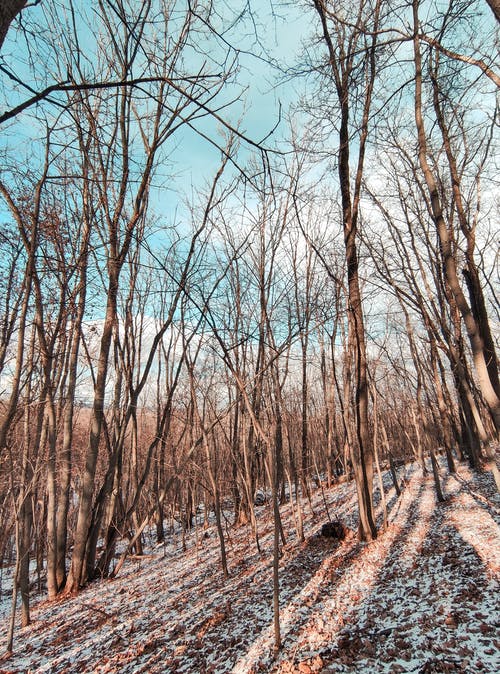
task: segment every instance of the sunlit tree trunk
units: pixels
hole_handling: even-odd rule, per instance
[[[476,245],[476,230],[479,213],[479,193],[476,198],[476,208],[474,214],[468,215],[462,192],[461,178],[456,156],[450,134],[451,133],[441,99],[444,94],[440,89],[439,74],[440,57],[438,53],[433,55],[433,64],[430,69],[430,75],[433,91],[433,105],[440,130],[447,159],[451,178],[451,188],[454,200],[453,204],[456,211],[460,228],[466,240],[466,266],[462,271],[468,290],[470,301],[470,310],[475,320],[482,343],[486,365],[491,384],[496,394],[500,399],[500,387],[498,365],[494,341],[492,335],[484,296],[479,277],[478,269],[474,257]],[[493,124],[488,138],[484,143],[483,156],[480,166],[484,163],[490,149],[491,136],[493,129]]]
[[[429,195],[432,215],[440,243],[440,249],[445,277],[466,328],[472,352],[475,369],[481,391],[493,418],[497,434],[500,430],[500,402],[489,375],[485,351],[485,346],[478,325],[470,308],[460,285],[457,270],[457,262],[453,251],[452,236],[446,223],[436,178],[428,161],[427,137],[424,122],[422,92],[423,77],[422,68],[422,59],[419,36],[419,0],[413,0],[413,5],[415,82],[415,118],[418,140],[418,157]]]
[[[359,536],[361,540],[370,540],[377,536],[373,511],[373,451],[369,429],[369,399],[365,331],[360,283],[357,236],[361,189],[373,91],[376,74],[376,53],[380,3],[371,4],[361,1],[354,7],[355,17],[348,38],[345,32],[346,26],[337,21],[334,10],[330,13],[322,0],[313,0],[320,20],[322,37],[327,47],[333,84],[336,90],[340,116],[339,129],[338,174],[342,206],[342,217],[348,286],[347,301],[349,334],[348,338],[349,352],[354,364],[355,388],[355,418],[356,438],[350,447],[359,505]],[[364,91],[363,98],[356,103],[362,110],[358,133],[357,161],[354,166],[354,188],[351,187],[351,117],[354,103],[352,96],[355,60],[359,49],[366,54],[362,70]],[[370,38],[364,39],[365,16],[369,12],[373,32]],[[333,28],[328,27],[331,20]]]

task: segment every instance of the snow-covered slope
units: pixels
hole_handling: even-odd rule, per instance
[[[499,501],[490,473],[475,475],[462,465],[456,477],[442,473],[447,502],[437,505],[432,481],[413,466],[407,470],[405,487],[399,500],[388,484],[389,528],[370,544],[358,543],[354,531],[340,545],[317,534],[328,517],[324,508],[354,529],[356,516],[355,486],[347,483],[313,495],[312,505],[303,501],[306,543],[296,541],[290,504],[283,506],[282,512],[287,540],[281,558],[281,627],[283,646],[278,656],[273,658],[272,603],[272,524],[269,504],[258,509],[262,555],[258,552],[247,528],[228,529],[229,580],[222,578],[215,527],[188,535],[186,553],[178,535],[140,560],[130,558],[118,578],[92,584],[74,598],[34,605],[32,626],[15,632],[15,655],[0,663],[0,672],[89,672],[218,674],[341,672],[483,672],[488,674],[500,671],[500,620],[498,587],[500,564]],[[5,637],[0,635],[0,649],[5,648]]]

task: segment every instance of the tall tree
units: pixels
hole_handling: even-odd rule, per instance
[[[457,267],[457,261],[453,245],[454,233],[446,219],[445,211],[437,177],[429,161],[429,142],[424,119],[423,83],[424,79],[424,65],[420,37],[420,20],[419,15],[420,1],[412,0],[414,34],[413,43],[415,74],[415,120],[418,142],[418,158],[428,192],[430,204],[430,213],[434,221],[440,244],[440,251],[444,273],[454,302],[459,310],[466,329],[470,344],[476,373],[481,391],[492,415],[497,435],[500,431],[500,400],[488,368],[488,357],[494,356],[483,338],[477,319],[480,309],[479,302],[476,317],[469,304],[460,283]],[[456,199],[460,194],[457,178],[455,159],[451,149],[447,127],[441,109],[436,70],[434,70],[434,104],[448,157]],[[469,283],[473,284],[473,275],[470,270],[475,268],[471,258],[467,272]],[[458,200],[459,218],[463,220],[463,211]],[[498,369],[495,362],[494,369],[498,378]],[[468,231],[470,224],[463,222]]]
[[[363,0],[352,4],[352,20],[348,23],[342,18],[345,14],[345,7],[336,2],[314,0],[314,6],[319,18],[322,38],[327,49],[328,61],[326,69],[336,97],[338,142],[339,142],[337,168],[341,199],[341,212],[347,269],[349,348],[355,369],[355,405],[356,437],[351,446],[351,457],[354,470],[359,506],[359,535],[361,540],[370,540],[376,536],[372,497],[373,489],[373,452],[369,430],[369,396],[364,318],[359,275],[358,232],[362,183],[370,123],[373,93],[377,71],[377,47],[380,13],[380,1]],[[353,160],[350,155],[354,145],[353,131],[357,141],[357,157]],[[357,119],[355,113],[357,109],[361,111]]]
[[[87,546],[91,522],[95,476],[105,416],[109,361],[113,338],[118,325],[118,296],[123,268],[132,245],[136,246],[140,240],[140,226],[147,213],[152,179],[160,149],[179,127],[207,114],[206,104],[214,99],[221,90],[228,73],[213,75],[204,69],[192,76],[181,71],[182,55],[187,48],[196,17],[190,8],[178,16],[175,40],[172,33],[167,8],[162,5],[161,21],[155,23],[155,37],[147,34],[153,10],[150,3],[144,2],[133,14],[133,21],[126,12],[116,14],[104,1],[99,6],[103,30],[101,66],[123,81],[133,79],[134,73],[149,70],[151,82],[146,96],[132,87],[111,90],[107,97],[95,96],[89,91],[81,94],[81,120],[91,141],[88,156],[91,166],[91,176],[98,193],[94,213],[96,228],[104,244],[104,262],[101,273],[104,283],[105,308],[96,369],[91,427],[81,491],[71,568],[67,584],[67,591],[75,591],[87,578],[90,572],[93,546]],[[143,372],[139,385],[133,391],[136,400],[147,378]],[[177,81],[185,82],[187,92],[179,91]],[[159,47],[161,39],[165,42],[163,52]],[[182,289],[181,276],[177,297]],[[145,48],[149,54],[144,61]]]

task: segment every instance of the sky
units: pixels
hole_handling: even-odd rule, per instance
[[[268,0],[251,0],[252,15],[224,34],[224,39],[239,50],[239,68],[236,86],[228,88],[225,95],[228,100],[237,97],[236,102],[222,114],[231,125],[237,126],[244,135],[259,144],[266,137],[265,145],[271,149],[288,134],[286,114],[292,102],[297,99],[300,84],[285,80],[270,62],[277,61],[288,68],[299,58],[302,36],[307,33],[307,24],[296,2],[279,8],[279,2]],[[212,144],[187,127],[182,127],[168,144],[167,160],[159,166],[150,201],[152,216],[159,218],[159,229],[174,221],[189,222],[188,203],[197,200],[198,194],[210,184],[220,164],[221,154]],[[53,2],[43,0],[40,5],[28,8],[21,23],[12,24],[0,56],[0,66],[5,66],[33,91],[39,91],[54,81],[51,70],[57,65],[57,48],[45,64],[36,57],[35,40],[37,48],[46,39],[53,40],[53,32],[38,28],[48,24],[42,12],[53,7],[59,7],[57,14],[62,26],[67,19],[68,0]],[[9,179],[9,168],[32,171],[35,177],[39,175],[38,167],[43,158],[43,142],[37,142],[43,135],[43,128],[37,124],[36,119],[57,114],[58,108],[45,100],[38,108],[33,107],[0,127],[0,179]],[[13,84],[4,72],[0,72],[0,114],[31,95],[23,86]],[[225,12],[224,20],[238,14],[245,5],[245,0],[218,0],[217,8]],[[197,123],[201,132],[222,144],[219,121],[206,119]],[[82,51],[92,52],[91,20],[79,29]],[[237,164],[244,166],[254,150],[242,141]],[[4,201],[0,198],[0,222],[12,219]],[[74,0],[74,7],[82,6],[90,16],[93,5],[81,0]],[[148,243],[161,246],[166,235],[157,234]],[[193,63],[194,73],[199,64]]]
[[[236,126],[245,136],[258,143],[265,139],[264,146],[272,148],[286,137],[289,132],[286,117],[292,103],[297,100],[301,84],[285,78],[272,64],[273,60],[289,67],[299,58],[302,38],[306,33],[306,23],[296,4],[286,9],[286,14],[273,14],[270,0],[252,0],[252,8],[259,21],[258,29],[262,44],[268,52],[270,60],[266,61],[262,46],[255,44],[252,35],[247,35],[242,42],[238,42],[238,31],[227,39],[249,53],[239,53],[238,85],[242,88],[242,95],[224,115],[228,122]],[[175,187],[187,192],[209,183],[220,165],[221,156],[219,151],[187,127],[180,131],[177,148],[172,155],[172,160],[179,174]],[[220,125],[212,120],[207,120],[199,126],[205,133],[221,142]],[[242,141],[240,148],[239,157],[242,164],[256,151]],[[228,96],[233,95],[230,88]]]
[[[224,33],[224,40],[239,50],[239,68],[236,85],[228,88],[225,95],[228,100],[236,96],[238,100],[227,110],[222,113],[229,123],[236,126],[248,137],[258,143],[274,131],[265,142],[270,148],[287,134],[286,114],[290,105],[298,96],[299,83],[284,80],[269,61],[276,60],[289,68],[298,59],[303,35],[308,32],[308,25],[297,3],[281,3],[271,0],[250,0],[251,14]],[[212,144],[185,126],[177,132],[169,143],[167,160],[159,171],[158,180],[162,187],[152,196],[153,208],[161,213],[175,213],[193,193],[209,184],[220,164],[221,154]],[[48,73],[54,65],[49,58],[48,68],[31,53],[30,44],[16,22],[11,28],[3,48],[0,63],[7,66],[13,73],[36,91],[54,80]],[[36,112],[53,114],[57,112],[56,108],[45,101],[37,111],[33,108],[16,118],[12,124],[3,124],[0,139],[0,153],[4,143],[15,148],[16,161],[36,162],[30,137],[41,132],[33,126],[33,117]],[[38,20],[43,24],[43,12],[49,5],[42,3],[25,11],[26,17],[22,25],[34,34],[39,42],[47,36],[34,22]],[[0,73],[0,96],[4,89],[0,104],[0,112],[15,102],[16,88],[4,73]],[[218,1],[215,7],[225,15],[220,19],[218,29],[230,16],[237,16],[246,4],[245,0]],[[216,120],[207,119],[197,122],[200,131],[223,145],[221,126]],[[83,50],[91,50],[92,37],[87,27],[80,31]],[[251,146],[241,143],[238,161],[244,164],[253,152]],[[64,9],[68,7],[66,0],[60,0],[58,13],[61,23],[70,19]],[[83,2],[86,12],[91,13],[91,6]],[[5,205],[0,203],[0,215],[5,212]],[[84,0],[74,0],[74,6],[78,7]],[[198,63],[193,63],[193,71],[198,67]],[[22,98],[30,95],[21,91]]]

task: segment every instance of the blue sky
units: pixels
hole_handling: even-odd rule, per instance
[[[308,26],[298,2],[281,8],[270,0],[251,0],[253,19],[248,18],[224,35],[228,42],[242,51],[239,55],[240,68],[236,88],[228,88],[225,95],[228,100],[243,91],[241,98],[222,114],[232,124],[237,125],[246,136],[257,142],[267,136],[278,123],[281,103],[282,120],[267,144],[271,147],[288,133],[286,116],[290,103],[297,98],[296,84],[280,81],[278,72],[266,61],[266,57],[280,61],[284,66],[291,67],[297,59],[303,34],[308,32]],[[168,157],[157,178],[165,185],[152,199],[154,211],[174,213],[188,195],[207,185],[211,180],[220,163],[220,152],[195,132],[185,127],[177,132],[168,145]],[[31,56],[27,42],[15,24],[9,34],[2,50],[2,61],[35,90],[46,84],[46,65],[35,60],[28,69],[27,64]],[[26,115],[21,115],[11,124],[2,126],[2,141],[15,149],[17,161],[29,163],[34,158],[33,151],[34,145],[28,141],[35,131],[32,120],[36,110],[32,107]],[[225,144],[220,135],[220,124],[211,118],[198,122],[199,128],[217,142]],[[218,5],[228,18],[231,14],[237,15],[245,4],[244,0],[230,0],[226,3],[220,0]],[[241,145],[239,161],[244,163],[251,153],[251,148]],[[42,6],[28,8],[30,20],[38,17],[42,11]],[[46,102],[41,105],[41,112],[55,113],[57,109]],[[75,7],[82,3],[86,12],[91,14],[91,5],[80,0],[74,0]],[[7,105],[12,105],[14,92],[10,89]],[[82,40],[83,44],[91,38],[84,29]],[[253,31],[255,21],[260,43],[257,43]],[[0,215],[5,212],[4,205],[0,203]],[[35,79],[29,80],[32,72],[38,73]],[[60,11],[61,23],[64,19],[64,12]],[[6,76],[0,72],[0,83]],[[59,4],[64,8],[68,4],[64,1]],[[43,31],[37,37],[43,39]]]
[[[288,134],[286,115],[290,105],[297,97],[297,84],[284,80],[278,71],[267,61],[261,46],[253,44],[253,36],[247,35],[239,43],[237,32],[227,39],[243,50],[254,51],[256,55],[245,53],[239,54],[240,68],[238,76],[238,84],[244,91],[239,101],[234,104],[223,114],[229,123],[239,126],[239,130],[254,141],[259,142],[268,136],[279,123],[273,134],[267,139],[266,144],[271,148]],[[255,15],[259,22],[259,35],[270,59],[291,67],[298,58],[301,40],[307,28],[303,13],[299,12],[297,5],[293,5],[280,12],[280,16],[273,14],[270,0],[251,0]],[[187,128],[180,132],[182,140],[173,158],[182,173],[184,183],[196,185],[210,180],[220,161],[220,154],[215,148]],[[212,120],[207,120],[200,126],[219,142],[217,131],[220,125]],[[189,163],[184,160],[185,153],[189,153]],[[242,146],[243,156],[248,155]],[[230,88],[228,98],[233,94]]]

